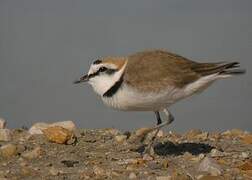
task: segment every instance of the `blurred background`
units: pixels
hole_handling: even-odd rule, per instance
[[[9,127],[14,128],[25,126],[29,127],[34,123],[39,121],[48,122],[67,120],[72,120],[81,128],[104,128],[113,127],[125,130],[130,130],[141,127],[151,126],[156,123],[154,113],[148,112],[124,112],[116,111],[104,106],[101,101],[88,85],[73,85],[72,82],[88,71],[90,63],[100,57],[111,55],[127,55],[141,50],[162,48],[200,62],[213,61],[238,61],[248,70],[246,75],[223,80],[217,82],[202,94],[191,97],[170,107],[176,119],[168,129],[181,132],[194,128],[198,128],[210,131],[217,131],[235,128],[252,131],[251,109],[252,105],[251,93],[252,89],[252,81],[250,71],[252,64],[251,54],[252,50],[252,0],[213,0],[209,1],[195,0],[154,0],[116,0],[112,1],[84,0],[0,0],[0,117],[6,119]]]

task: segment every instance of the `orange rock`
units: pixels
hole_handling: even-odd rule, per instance
[[[250,161],[247,161],[238,168],[242,170],[244,171],[247,171],[252,170],[252,160],[248,160]]]
[[[43,130],[44,135],[48,138],[49,141],[60,144],[64,144],[73,137],[73,132],[70,131],[62,127],[58,126],[52,126],[54,127],[50,127]]]
[[[252,144],[252,134],[247,134],[241,137],[243,143],[248,144]]]

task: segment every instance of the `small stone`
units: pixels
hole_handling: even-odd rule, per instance
[[[105,130],[106,133],[111,135],[115,136],[120,134],[120,131],[117,129],[113,128],[109,128]]]
[[[156,177],[156,180],[172,180],[172,177],[170,176],[160,176]]]
[[[242,171],[247,171],[252,170],[252,160],[249,160],[247,161],[241,165],[240,164],[239,169],[244,170]]]
[[[59,126],[70,131],[74,132],[74,131],[76,128],[75,123],[74,125],[73,121],[59,121],[61,122],[57,122],[50,124],[50,127]]]
[[[43,134],[43,131],[41,131],[49,127],[49,124],[45,123],[35,123],[29,130],[28,132],[31,134]]]
[[[208,138],[209,133],[208,132],[204,132],[204,133],[199,134],[194,137],[201,140],[207,140]]]
[[[43,134],[43,130],[48,129],[46,128],[58,126],[73,132],[75,132],[76,128],[75,124],[71,121],[59,121],[61,122],[50,123],[52,124],[47,123],[43,123],[43,122],[36,123],[30,128],[28,132],[31,134]]]
[[[190,159],[193,161],[198,162],[202,160],[203,158],[204,160],[205,155],[202,153],[198,155],[199,156],[193,157]]]
[[[41,147],[37,147],[32,150],[27,152],[26,152],[22,154],[22,157],[29,159],[34,159],[40,157],[44,152],[44,151]]]
[[[205,175],[200,175],[200,176],[196,178],[199,180],[223,180],[225,179],[221,176],[217,176]]]
[[[7,158],[17,155],[18,151],[17,153],[17,149],[16,145],[12,144],[5,144],[7,145],[3,145],[0,149],[0,152],[1,156],[2,156],[6,158]]]
[[[215,160],[207,157],[205,157],[199,165],[198,170],[198,171],[207,172],[214,176],[221,175],[222,171],[221,167],[214,161]]]
[[[153,130],[150,128],[140,128],[135,131],[135,135],[138,137],[144,137],[145,136]]]
[[[68,140],[70,140],[74,136],[72,132],[62,127],[58,126],[54,126],[43,130],[44,135],[48,138],[49,141],[60,144],[66,144]]]
[[[210,153],[211,157],[223,157],[224,155],[222,152],[216,149],[212,149]]]
[[[230,138],[235,137],[239,137],[243,135],[244,133],[244,131],[240,129],[231,129],[233,130],[228,130],[222,133],[222,135],[226,136],[227,137],[232,137]]]
[[[2,118],[0,118],[0,129],[4,129],[6,126],[6,121]]]
[[[94,174],[98,176],[104,176],[105,174],[105,170],[102,168],[98,166],[94,166],[93,169]]]
[[[115,139],[118,143],[122,143],[126,141],[125,140],[127,139],[127,136],[125,135],[117,135],[116,134]]]
[[[60,173],[60,171],[53,167],[51,167],[49,171],[50,174],[54,176],[58,176]]]
[[[136,179],[137,177],[137,175],[133,172],[132,171],[129,175],[129,179]]]
[[[241,155],[241,157],[245,159],[249,158],[249,153],[246,152],[242,152]]]
[[[248,144],[252,144],[252,134],[245,134],[247,135],[243,135],[241,138],[243,143]]]
[[[0,141],[6,141],[4,142],[9,141],[11,141],[12,137],[11,134],[11,130],[7,129],[0,129]]]
[[[143,156],[143,160],[146,161],[152,161],[154,159],[151,155],[147,154],[144,154]]]
[[[169,166],[169,162],[166,158],[165,160],[163,160],[162,164],[164,168],[168,168]]]

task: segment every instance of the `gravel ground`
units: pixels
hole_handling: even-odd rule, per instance
[[[146,132],[146,127],[132,132],[121,132],[115,129],[97,129],[93,130],[83,129],[78,129],[78,134],[70,141],[66,142],[64,141],[56,143],[44,134],[36,135],[31,135],[26,129],[15,129],[11,130],[11,140],[0,142],[0,179],[73,179],[154,179],[158,180],[185,179],[199,179],[203,180],[216,179],[252,179],[252,134],[238,129],[231,130],[220,133],[216,132],[209,133],[198,130],[191,130],[184,134],[179,134],[172,132],[165,132],[161,131],[155,141],[154,146],[150,154],[141,154],[154,133],[149,133],[144,140],[142,135]]]

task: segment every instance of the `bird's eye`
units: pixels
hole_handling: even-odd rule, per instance
[[[106,67],[102,67],[98,70],[101,72],[103,72],[107,70],[107,68]]]

